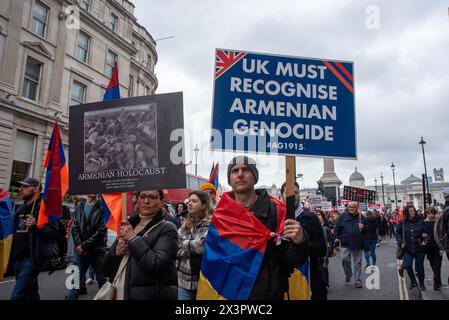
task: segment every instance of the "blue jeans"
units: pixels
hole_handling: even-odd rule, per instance
[[[197,290],[188,290],[181,287],[178,287],[178,300],[196,300],[196,296]]]
[[[10,298],[12,300],[40,300],[38,283],[38,279],[39,271],[34,269],[33,264],[31,258],[26,258],[20,260],[14,261],[14,269],[16,282]]]
[[[404,256],[404,266],[409,276],[410,280],[412,283],[416,283],[416,279],[414,270],[413,269],[413,260],[415,260],[415,268],[418,275],[419,282],[420,284],[424,284],[425,273],[424,268],[425,251],[421,251],[415,252],[413,255],[410,251],[405,251]]]
[[[367,265],[370,265],[370,260],[369,258],[371,254],[373,265],[376,265],[376,255],[375,251],[376,251],[377,240],[365,240],[364,254]]]
[[[95,270],[92,265],[89,265],[88,272],[88,277],[93,280],[95,280]]]
[[[97,279],[98,288],[101,288],[106,281],[106,279],[102,272],[100,271],[103,260],[103,255],[89,254],[85,256],[81,256],[75,252],[74,257],[74,265],[78,266],[80,273],[79,272],[80,277],[79,282],[80,280],[79,289],[70,289],[66,299],[71,300],[77,300],[79,297],[80,290],[85,287],[85,283],[86,279],[85,280],[86,273],[90,264],[93,268]]]

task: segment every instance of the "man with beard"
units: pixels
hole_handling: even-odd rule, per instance
[[[327,300],[327,291],[325,277],[324,262],[324,258],[327,252],[327,248],[322,227],[317,215],[304,208],[300,202],[299,190],[299,186],[297,182],[295,182],[295,218],[301,225],[306,232],[309,238],[309,247],[310,271],[311,293],[312,291],[311,300]],[[285,188],[287,183],[284,183],[281,188],[281,193],[286,200]]]
[[[20,185],[20,194],[24,202],[16,211],[14,217],[14,231],[11,256],[16,282],[11,296],[11,300],[39,300],[38,276],[40,271],[46,264],[49,258],[49,253],[52,252],[52,246],[58,234],[58,226],[56,221],[49,222],[40,229],[37,228],[37,222],[40,205],[42,198],[40,195],[40,184],[38,180],[33,178],[28,178],[23,181],[18,182]]]

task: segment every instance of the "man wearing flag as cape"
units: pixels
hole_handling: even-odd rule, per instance
[[[308,256],[309,244],[307,235],[296,220],[286,219],[286,205],[271,196],[264,190],[255,190],[254,186],[258,180],[258,171],[254,160],[245,156],[236,156],[228,166],[228,182],[234,191],[225,193],[215,211],[208,231],[198,287],[197,299],[228,299],[233,300],[262,299],[279,300],[289,296],[289,278],[296,266],[304,264]]]

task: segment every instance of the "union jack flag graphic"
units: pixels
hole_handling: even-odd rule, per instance
[[[216,80],[219,77],[236,63],[244,57],[247,54],[243,52],[239,52],[228,50],[221,50],[217,49],[216,52],[216,61],[215,76]]]

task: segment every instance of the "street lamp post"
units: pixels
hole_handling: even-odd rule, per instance
[[[198,147],[197,143],[194,149],[195,155],[195,175],[197,175],[197,159],[198,153],[200,150]]]
[[[430,194],[428,180],[426,163],[424,147],[424,144],[427,142],[423,140],[423,137],[421,137],[421,139],[419,143],[422,147],[423,158],[425,173],[425,184],[426,188],[425,193],[427,192],[426,197],[425,195],[424,203],[428,203],[430,206],[431,202],[429,198],[428,198]]]
[[[375,190],[376,194],[375,199],[376,203],[378,201],[377,186],[377,178],[374,179],[375,185]]]
[[[380,175],[382,190],[382,197],[384,208],[385,206],[385,202],[384,191],[384,187],[383,180],[384,178],[381,171],[381,177]]]
[[[391,166],[390,166],[392,170],[393,174],[394,187],[395,203],[396,209],[398,209],[397,198],[396,188],[395,177],[395,166],[393,162],[392,162]]]

